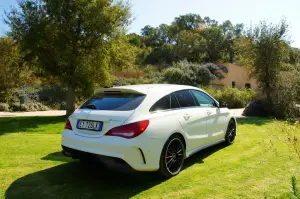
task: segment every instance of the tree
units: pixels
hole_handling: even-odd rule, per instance
[[[169,26],[166,24],[161,24],[157,29],[159,37],[159,43],[162,45],[166,44],[170,44],[172,41],[171,32],[169,31],[171,31]]]
[[[224,44],[225,38],[223,34],[222,29],[219,27],[212,27],[214,26],[201,30],[200,34],[204,39],[205,37],[206,44],[206,48],[207,58],[206,62],[215,62],[221,59],[224,52]]]
[[[197,14],[193,14],[189,13],[191,14],[182,15],[178,17],[176,17],[174,21],[173,21],[171,26],[172,30],[172,34],[175,35],[184,30],[194,30],[198,28],[204,21],[201,17],[201,16]]]
[[[216,20],[212,19],[210,19],[210,18],[206,16],[205,18],[204,16],[204,22],[206,27],[217,26],[218,26],[218,22]]]
[[[23,84],[22,83],[27,80],[26,79],[30,72],[26,66],[23,59],[21,57],[19,52],[19,48],[17,44],[13,42],[12,38],[6,37],[2,37],[0,40],[0,93],[1,97],[5,102],[9,102],[12,96],[13,90],[15,88]]]
[[[67,94],[66,98],[67,104],[67,115],[71,114],[75,108],[75,92],[79,90],[92,90],[96,84],[104,84],[109,76],[108,71],[109,67],[108,63],[111,44],[108,42],[113,39],[116,32],[128,24],[128,20],[130,16],[129,7],[121,2],[116,3],[112,0],[97,0],[93,1],[85,0],[28,0],[19,2],[20,9],[13,9],[7,15],[7,22],[11,28],[10,36],[20,44],[20,48],[28,60],[37,59],[39,66],[46,75],[57,77],[63,85],[67,85]]]
[[[281,70],[283,66],[283,62],[285,58],[285,54],[287,53],[286,44],[287,43],[286,39],[288,28],[287,24],[283,20],[279,25],[267,24],[264,20],[260,25],[248,31],[248,34],[251,38],[252,51],[248,51],[248,54],[244,55],[250,57],[249,60],[253,60],[252,64],[250,64],[250,72],[256,79],[259,83],[267,97],[268,109],[271,114],[273,107],[272,91],[273,93],[278,84]]]
[[[128,39],[128,42],[132,44],[133,45],[138,46],[136,47],[141,47],[141,36],[135,33],[132,33],[127,35]]]
[[[162,64],[171,64],[176,60],[175,56],[173,52],[173,45],[169,44],[165,44],[159,47],[154,48],[151,53],[149,53],[145,60],[145,63],[150,64],[155,64],[153,65]]]
[[[235,39],[240,37],[242,33],[244,25],[242,24],[236,24],[235,26],[228,20],[226,20],[222,25],[222,29],[226,40],[225,41],[224,45],[227,51],[228,57],[230,63],[233,63],[234,55],[234,41]]]
[[[206,40],[202,36],[195,32],[191,31],[184,30],[179,33],[176,37],[175,52],[177,57],[181,60],[187,59],[187,61],[194,62],[201,62],[201,61],[206,59],[207,58],[206,45]]]
[[[172,41],[171,34],[170,30],[171,31],[169,26],[165,24],[162,24],[158,26],[160,27],[155,28],[148,25],[143,28],[142,27],[141,33],[144,38],[144,42],[146,46],[157,47],[162,46],[166,44],[170,44]]]

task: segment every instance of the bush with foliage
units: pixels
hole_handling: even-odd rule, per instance
[[[218,90],[210,88],[206,88],[203,90],[205,90],[217,100],[219,101],[223,101],[227,103],[228,108],[244,108],[248,103],[254,99],[256,95],[254,91],[250,89],[242,89],[240,90],[236,88],[225,88],[221,90]]]
[[[128,85],[143,84],[147,84],[147,82],[148,84],[147,79],[139,78],[116,78],[113,83],[113,86],[123,86]]]
[[[209,84],[211,80],[218,79],[222,78],[223,76],[221,71],[223,71],[222,68],[216,65],[211,63],[203,64],[203,65],[195,63],[187,62],[189,61],[185,60],[175,63],[174,63],[172,67],[166,69],[163,73],[163,80],[168,83],[175,84],[191,85],[192,86],[202,85],[204,86]]]
[[[20,105],[19,103],[15,103],[10,106],[10,111],[24,111],[28,112],[39,111],[45,111],[49,110],[49,108],[41,103],[37,102],[34,103],[30,102],[32,103],[27,103]]]
[[[281,76],[276,89],[272,94],[273,105],[272,114],[274,116],[277,118],[285,119],[290,118],[300,118],[300,108],[296,106],[298,105],[296,104],[300,104],[300,88],[299,90],[300,84],[300,73],[299,73],[293,72],[295,73],[285,73],[285,74]]]
[[[272,109],[270,111],[268,108],[268,103],[267,99],[262,99],[254,101],[248,104],[244,111],[244,115],[249,116],[258,116],[262,117],[271,116],[281,119],[286,119],[290,118],[291,119],[300,118],[300,108],[296,105],[300,103],[300,79],[299,74],[295,71],[290,72],[285,72],[280,76],[278,81],[277,86],[273,91],[271,95],[273,103]]]
[[[0,103],[0,111],[4,111],[5,112],[9,111],[9,105],[6,103]]]
[[[251,116],[266,117],[271,115],[268,112],[267,105],[267,101],[262,99],[263,100],[254,100],[247,104],[247,105],[244,110],[243,115],[247,116]]]
[[[144,78],[148,79],[152,82],[150,83],[157,83],[155,84],[162,83],[163,83],[163,78],[162,74],[163,72],[163,68],[155,67],[157,66],[147,65],[144,69]]]
[[[64,110],[66,109],[65,100],[66,92],[66,88],[59,86],[50,86],[44,85],[46,86],[27,86],[16,90],[14,96],[14,101],[17,102],[19,101],[18,97],[21,95],[24,96],[26,105],[27,104],[34,103],[41,103],[48,107],[50,107],[53,109],[59,109]]]

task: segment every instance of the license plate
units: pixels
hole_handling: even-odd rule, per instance
[[[95,121],[79,120],[77,122],[77,127],[78,129],[82,129],[94,131],[100,131],[102,130],[103,122]]]

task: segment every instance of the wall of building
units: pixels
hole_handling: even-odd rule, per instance
[[[217,65],[226,66],[228,70],[228,73],[224,73],[225,78],[219,80],[215,80],[211,82],[211,86],[217,88],[221,88],[225,86],[230,87],[232,87],[232,82],[235,82],[235,87],[240,89],[245,88],[245,84],[250,84],[252,89],[257,91],[259,90],[258,85],[256,80],[254,79],[249,78],[248,69],[247,71],[246,67],[240,66],[233,64],[219,64]]]

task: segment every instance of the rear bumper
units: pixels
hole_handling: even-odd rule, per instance
[[[69,130],[64,130],[62,137],[62,144],[65,154],[75,158],[79,158],[79,156],[92,154],[117,158],[123,160],[134,169],[140,171],[154,171],[159,169],[159,161],[161,152],[165,141],[160,139],[155,139],[147,137],[148,136],[141,135],[133,139],[127,139],[119,137],[107,136],[103,136],[99,138],[84,137],[76,134]]]

